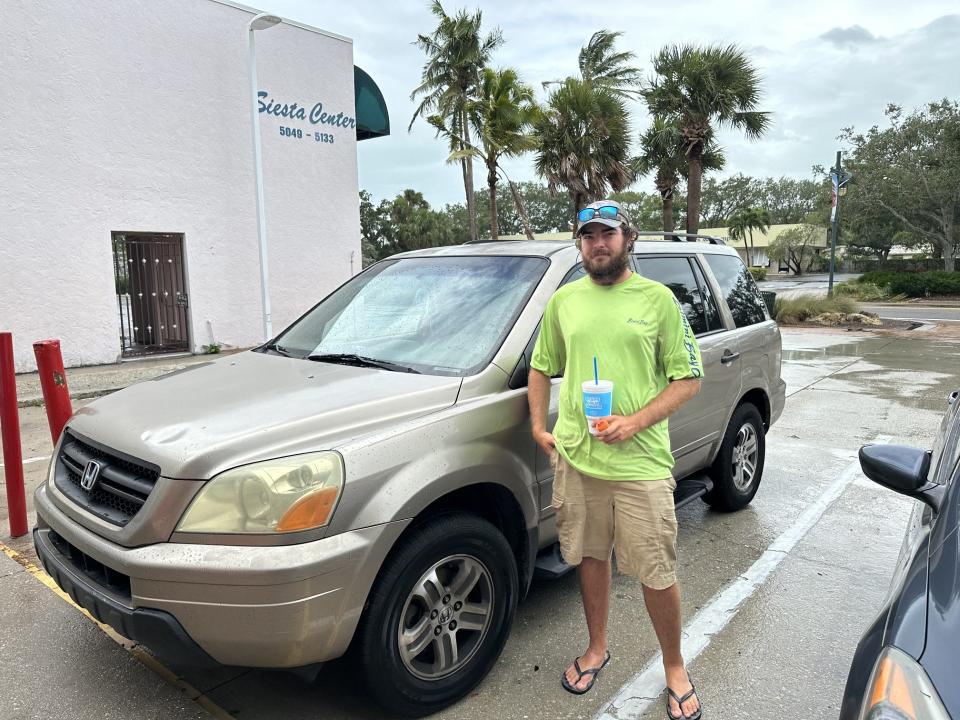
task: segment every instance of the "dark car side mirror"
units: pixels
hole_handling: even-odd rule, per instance
[[[875,482],[898,493],[920,500],[931,507],[935,512],[939,512],[945,493],[944,487],[928,480],[928,474],[931,462],[931,453],[919,449],[896,445],[879,444],[863,446],[859,452],[860,465],[865,475]]]

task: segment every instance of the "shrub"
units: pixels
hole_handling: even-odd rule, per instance
[[[907,295],[913,297],[924,297],[930,295],[949,295],[960,294],[960,273],[941,271],[927,271],[929,272],[901,273],[894,275],[890,282],[890,288],[893,293]]]
[[[859,277],[855,282],[859,284],[870,284],[880,286],[889,286],[892,282],[899,274],[891,271],[870,271]]]
[[[879,285],[867,282],[856,281],[858,282],[840,283],[834,287],[834,295],[837,297],[848,297],[864,301],[873,301],[897,299],[893,297],[889,285]]]
[[[960,294],[960,272],[936,271],[910,272],[872,271],[864,274],[855,281],[859,285],[873,285],[889,288],[892,295],[903,295],[913,297],[923,297],[931,295],[955,295]]]
[[[767,276],[767,268],[763,267],[750,267],[749,270],[755,281],[759,282],[766,280]]]
[[[845,314],[855,312],[857,305],[848,297],[835,297],[831,299],[819,297],[801,297],[789,299],[777,299],[775,309],[775,318],[779,324],[790,325],[800,324],[807,320],[828,312],[841,313]]]

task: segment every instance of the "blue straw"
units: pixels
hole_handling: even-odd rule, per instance
[[[599,385],[598,366],[597,358],[595,355],[593,359],[594,371],[595,381],[595,385]]]

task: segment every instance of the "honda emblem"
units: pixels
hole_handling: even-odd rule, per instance
[[[91,460],[86,465],[80,481],[80,485],[82,489],[88,492],[92,492],[98,480],[101,469],[100,463]]]

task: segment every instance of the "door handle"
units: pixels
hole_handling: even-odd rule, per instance
[[[721,363],[725,365],[729,364],[740,358],[741,353],[739,352],[734,353],[726,350],[721,358]]]

